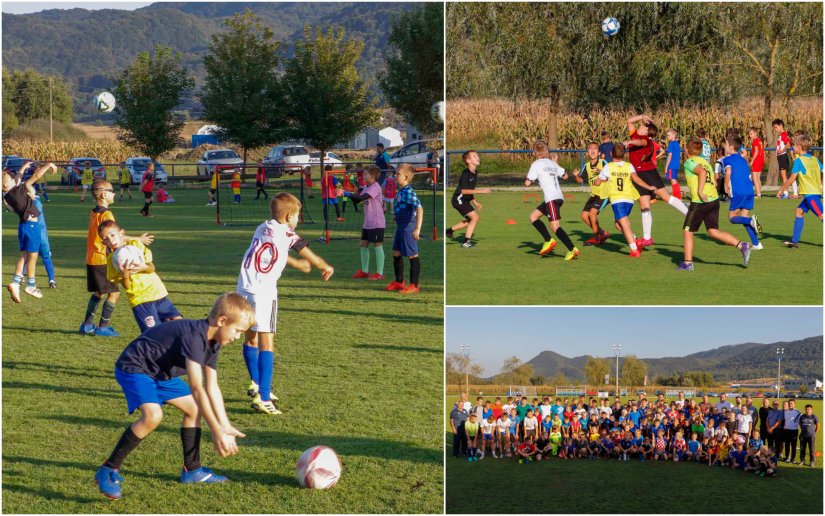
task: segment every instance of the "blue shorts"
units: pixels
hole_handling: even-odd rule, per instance
[[[628,217],[632,210],[634,203],[630,202],[619,202],[611,204],[614,214],[615,221],[618,221],[624,218]]]
[[[400,228],[395,231],[392,250],[400,252],[400,255],[409,257],[418,255],[418,248],[417,241],[412,237],[413,229],[402,229]]]
[[[743,209],[752,210],[754,206],[754,195],[733,195],[730,199],[729,211],[734,211],[739,209]]]
[[[493,435],[491,434],[483,434],[483,441],[493,441]]]
[[[167,321],[175,317],[182,316],[167,296],[159,300],[142,303],[132,308],[133,314],[140,329],[141,334],[150,328]]]
[[[41,240],[41,232],[38,222],[33,222],[29,221],[20,223],[18,227],[19,250],[32,253],[39,252]]]
[[[822,217],[823,213],[822,202],[822,195],[806,195],[803,199],[798,208],[802,210],[804,214],[810,210],[814,212],[817,216]]]
[[[668,169],[666,172],[666,178],[670,180],[678,180],[678,169]]]
[[[145,403],[153,403],[161,405],[170,400],[191,395],[190,386],[179,377],[164,381],[155,380],[147,374],[127,373],[115,368],[115,378],[122,389],[126,398],[129,414],[133,413],[139,406]]]
[[[335,198],[328,198],[322,199],[323,206],[324,205],[331,205],[338,204],[338,200],[337,197],[333,197]]]

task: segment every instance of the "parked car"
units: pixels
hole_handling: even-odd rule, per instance
[[[230,149],[206,150],[197,164],[197,175],[202,175],[211,176],[217,167],[221,174],[234,172],[236,169],[242,172],[243,165],[243,161],[236,152]]]
[[[263,159],[262,164],[268,176],[279,177],[285,173],[292,173],[308,171],[310,167],[311,158],[306,148],[300,145],[277,145],[271,149]],[[320,152],[317,157],[320,158]]]
[[[395,168],[402,163],[412,163],[416,168],[421,168],[434,163],[436,167],[440,161],[442,152],[435,149],[435,144],[438,140],[421,140],[406,144],[390,155],[390,165]]]
[[[155,168],[155,179],[156,183],[163,184],[167,183],[168,177],[167,172],[163,166],[155,160],[152,160],[148,157],[130,157],[125,160],[126,167],[131,177],[132,184],[140,184],[142,180],[143,176],[146,171],[146,167],[149,162],[153,161]]]
[[[2,170],[8,170],[12,175],[16,175],[23,163],[27,161],[33,161],[29,159],[13,155],[2,155]],[[33,166],[28,168],[24,175],[23,180],[27,180],[33,174],[36,169],[37,168]]]
[[[80,157],[78,158],[71,158],[68,163],[64,166],[64,171],[61,177],[61,184],[80,184],[82,179],[82,174],[85,167],[85,163],[89,162],[93,171],[93,174],[96,179],[106,179],[106,170],[102,163],[97,158],[87,157]]]
[[[344,164],[334,152],[326,152],[324,156],[324,165],[331,165],[334,167]],[[309,154],[309,163],[313,166],[320,165],[321,152],[313,152]]]

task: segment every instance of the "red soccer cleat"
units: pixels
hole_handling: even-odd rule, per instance
[[[600,238],[594,237],[592,237],[585,241],[585,245],[599,245],[601,242]]]
[[[398,292],[401,294],[408,294],[419,293],[420,289],[418,285],[412,284],[410,284]]]
[[[369,274],[367,279],[372,280],[384,280],[385,278],[384,274],[374,273],[373,274]]]
[[[629,257],[634,258],[638,258],[641,256],[641,252],[638,248],[637,250],[633,250],[629,255]]]
[[[603,243],[608,239],[610,235],[608,232],[604,231],[603,231],[599,238],[600,242],[598,243]]]
[[[393,281],[386,287],[385,288],[386,291],[398,291],[403,290],[406,286],[404,282],[401,282]]]
[[[370,275],[363,271],[359,269],[356,273],[352,275],[352,278],[357,279],[364,279],[369,278]]]
[[[651,246],[654,242],[652,238],[650,239],[637,239],[637,246],[641,249]]]

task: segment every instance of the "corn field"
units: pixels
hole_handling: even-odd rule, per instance
[[[536,139],[546,139],[549,133],[549,110],[545,102],[514,102],[504,99],[486,99],[482,100],[457,100],[448,102],[447,121],[448,139],[452,148],[480,147],[494,145],[499,149],[528,149]],[[730,107],[718,107],[698,109],[682,106],[658,109],[647,114],[653,118],[659,128],[662,139],[667,128],[677,129],[683,143],[700,128],[704,128],[711,142],[720,142],[729,128],[738,127],[744,136],[748,127],[757,126],[762,133],[761,101],[755,98]],[[607,130],[615,141],[625,139],[626,119],[636,113],[612,109],[587,113],[560,113],[557,122],[558,147],[566,149],[583,149],[588,141],[599,141],[602,130]],[[822,98],[789,100],[785,106],[775,101],[772,118],[782,118],[790,135],[799,130],[807,132],[818,147],[822,145],[823,131]],[[762,137],[767,147],[773,143]]]
[[[3,143],[2,153],[20,156],[40,161],[65,162],[72,158],[79,157],[95,157],[105,164],[119,163],[128,157],[139,155],[135,150],[115,140],[93,140],[59,141],[50,142],[46,141],[37,141],[6,139]]]

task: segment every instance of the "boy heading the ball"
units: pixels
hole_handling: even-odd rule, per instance
[[[107,259],[107,277],[112,283],[123,285],[134,316],[141,333],[159,324],[182,318],[181,314],[168,298],[168,293],[162,281],[155,271],[152,252],[138,239],[126,239],[124,230],[113,220],[106,220],[99,225],[98,232],[102,241],[108,248],[110,252]],[[131,263],[123,264],[122,271],[117,268],[114,263],[114,251],[128,245],[136,247],[143,253],[143,263]]]
[[[551,228],[556,235],[568,249],[565,260],[569,261],[575,259],[581,254],[560,224],[560,209],[564,202],[564,197],[559,185],[559,179],[567,179],[568,175],[557,163],[558,157],[554,154],[550,156],[547,145],[544,141],[537,141],[533,147],[533,153],[536,159],[531,165],[524,183],[525,187],[529,187],[537,180],[543,192],[544,200],[530,214],[531,223],[545,240],[539,253],[543,256],[551,252],[556,245],[556,241],[551,236],[541,219],[544,215],[549,219]]]
[[[455,231],[466,228],[462,247],[467,248],[473,247],[472,238],[475,228],[480,218],[479,213],[483,205],[475,199],[474,195],[491,193],[489,188],[480,189],[476,188],[478,178],[477,169],[480,163],[479,154],[473,150],[468,150],[461,157],[466,166],[461,175],[457,186],[452,196],[451,203],[454,209],[465,219],[446,230],[446,236],[451,239]]]
[[[583,207],[581,218],[593,230],[593,236],[585,242],[585,245],[601,245],[610,235],[600,227],[598,221],[599,212],[609,203],[609,184],[605,183],[597,185],[595,181],[608,162],[599,157],[599,146],[594,142],[587,144],[587,153],[589,160],[584,165],[580,173],[574,177],[577,183],[583,183],[583,177],[586,177],[590,186],[591,195]]]
[[[329,264],[309,249],[307,242],[296,233],[295,229],[300,219],[302,204],[294,195],[282,191],[274,196],[270,202],[270,219],[258,226],[244,256],[237,282],[237,292],[251,304],[255,314],[255,323],[246,333],[243,349],[243,356],[251,381],[247,394],[253,398],[252,408],[259,412],[271,415],[282,414],[272,401],[279,401],[271,392],[274,363],[274,338],[278,306],[277,282],[287,265],[308,273],[314,267],[320,270],[324,281],[328,281],[335,271]],[[290,257],[289,250],[295,250],[302,259]]]
[[[140,410],[141,417],[126,429],[109,457],[96,472],[95,479],[101,493],[112,500],[122,497],[120,467],[127,456],[154,430],[160,425],[163,415],[162,404],[169,404],[184,412],[180,433],[183,450],[183,466],[180,478],[181,483],[211,483],[227,481],[227,478],[216,474],[200,464],[201,419],[205,419],[210,431],[216,452],[224,457],[236,454],[238,450],[236,438],[246,436],[231,425],[226,414],[223,397],[217,379],[218,354],[223,346],[239,338],[254,322],[254,310],[243,297],[235,293],[226,293],[217,298],[206,320],[178,320],[151,328],[128,345],[117,360],[115,366],[115,377],[124,392],[129,413]],[[189,386],[181,378],[184,374],[188,377]]]
[[[691,203],[684,224],[684,261],[678,266],[676,270],[693,270],[693,254],[694,240],[693,235],[704,222],[708,236],[723,243],[738,248],[742,254],[745,267],[747,267],[752,246],[748,243],[740,241],[732,235],[718,229],[719,200],[711,166],[705,159],[700,156],[702,145],[701,140],[693,139],[687,143],[686,150],[688,158],[684,164],[686,179],[691,195]]]
[[[103,180],[95,182],[92,191],[96,206],[91,212],[88,226],[86,259],[87,289],[91,294],[88,304],[84,320],[78,332],[85,335],[108,336],[119,336],[119,334],[109,323],[120,294],[118,286],[110,281],[107,274],[107,247],[103,242],[98,231],[99,225],[108,220],[115,221],[114,215],[108,208],[114,201],[114,187],[107,181]],[[123,235],[125,240],[138,240],[144,245],[149,245],[154,240],[154,236],[145,233],[139,237]],[[103,296],[106,296],[98,327],[94,326],[95,311]]]

